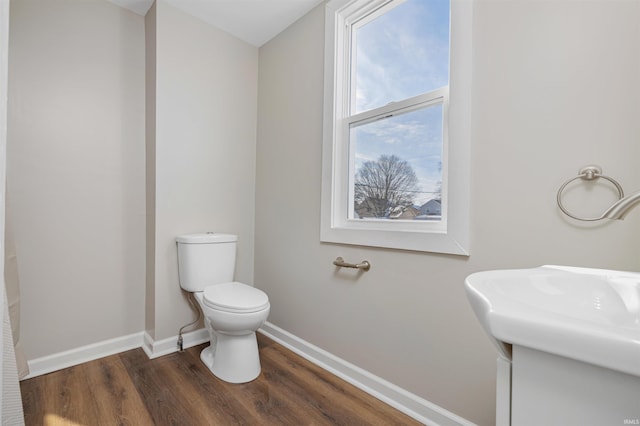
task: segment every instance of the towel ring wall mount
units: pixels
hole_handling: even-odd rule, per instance
[[[614,179],[608,176],[602,174],[602,168],[596,165],[588,165],[580,169],[577,176],[566,181],[559,189],[557,195],[557,202],[558,206],[563,213],[572,218],[581,221],[598,221],[607,218],[607,214],[611,209],[606,210],[600,217],[594,218],[585,218],[577,216],[569,212],[563,204],[562,199],[563,194],[567,186],[578,179],[586,181],[592,181],[601,178],[606,180],[615,186],[620,200],[624,199],[624,192],[620,184]]]

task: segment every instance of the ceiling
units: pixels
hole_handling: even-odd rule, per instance
[[[200,19],[257,47],[261,46],[323,1],[324,0],[164,0],[172,6]],[[153,0],[107,0],[120,6],[128,9],[140,15],[144,16],[153,4]]]

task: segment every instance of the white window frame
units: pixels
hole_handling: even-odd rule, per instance
[[[395,0],[331,0],[326,4],[325,39],[325,60],[322,188],[321,241],[326,242],[410,250],[463,255],[469,255],[469,195],[470,167],[471,53],[472,0],[451,0],[450,61],[450,87],[405,100],[390,107],[386,106],[351,116],[349,109],[349,62],[350,24],[361,17],[378,10]],[[349,171],[353,156],[349,151],[349,122],[361,120],[369,115],[377,115],[385,108],[412,108],[425,102],[442,102],[444,115],[442,171],[442,221],[419,221],[360,219],[349,219],[350,185]]]

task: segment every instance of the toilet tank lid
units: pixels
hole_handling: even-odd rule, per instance
[[[220,243],[237,242],[237,235],[221,233],[209,232],[203,233],[198,233],[182,235],[177,237],[176,240],[178,243],[189,244],[203,244]]]

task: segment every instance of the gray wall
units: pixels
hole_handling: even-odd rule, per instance
[[[155,235],[155,256],[146,260],[154,266],[154,298],[146,300],[146,309],[154,311],[154,323],[147,323],[147,328],[156,340],[175,336],[181,326],[192,321],[194,315],[179,287],[175,237],[182,234],[210,231],[233,233],[239,236],[236,272],[236,279],[249,283],[253,283],[255,154],[258,49],[179,10],[163,1],[156,4],[156,57],[154,175],[147,181],[155,179]]]
[[[12,0],[10,8],[9,85],[9,108],[7,154],[7,192],[13,221],[22,294],[21,327],[25,352],[30,359],[137,332],[144,328],[144,258],[145,195],[144,178],[144,30],[142,17],[102,0],[73,1]]]
[[[147,43],[144,18],[103,0],[12,0],[9,70],[8,196],[15,223],[15,237],[22,288],[22,330],[25,352],[30,360],[145,330],[157,341],[177,335],[180,326],[192,320],[193,314],[178,284],[175,235],[212,230],[239,234],[237,279],[253,282],[254,200],[258,49],[160,1],[147,20]]]
[[[472,314],[463,291],[463,280],[471,271],[559,264],[638,270],[640,264],[637,243],[640,233],[640,210],[632,213],[625,221],[596,226],[572,223],[559,213],[554,200],[559,186],[585,164],[598,163],[630,191],[640,190],[640,168],[632,162],[640,157],[640,33],[640,2],[512,1],[478,0],[475,5],[472,110],[471,257],[461,257],[319,243],[322,126],[324,9],[320,6],[260,49],[256,199],[255,285],[268,292],[272,305],[270,322],[344,359],[480,425],[494,424],[495,359],[497,355]],[[579,188],[570,191],[568,204],[580,212],[603,209],[613,196],[604,186],[585,191]],[[372,270],[359,276],[348,270],[337,271],[331,263],[338,255],[355,262],[367,259],[372,263]]]
[[[493,423],[495,352],[468,307],[461,283],[474,270],[535,266],[547,263],[639,270],[637,242],[640,235],[640,211],[634,212],[623,222],[587,226],[566,220],[555,207],[555,190],[585,164],[597,162],[630,192],[640,189],[640,169],[631,162],[639,157],[640,111],[640,3],[624,1],[592,2],[516,0],[504,1],[477,0],[474,15],[471,254],[469,258],[319,243],[324,10],[317,8],[258,51],[160,2],[157,9],[154,120],[147,129],[151,209],[145,212],[144,26],[142,18],[100,0],[11,0],[11,21],[7,174],[22,285],[22,333],[26,354],[31,359],[148,329],[158,340],[172,335],[192,314],[178,289],[173,239],[176,234],[213,228],[241,234],[237,277],[267,291],[272,302],[270,321],[304,339],[453,412],[485,426]],[[602,186],[589,191],[571,190],[568,202],[579,211],[600,210],[613,196]],[[370,260],[374,268],[359,277],[330,265],[337,255],[351,261]],[[145,217],[153,220],[150,256],[145,260]],[[154,275],[145,285],[145,261]]]

